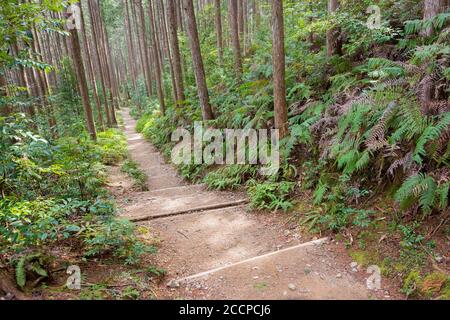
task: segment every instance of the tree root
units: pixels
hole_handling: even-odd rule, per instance
[[[19,300],[31,300],[31,298],[27,297],[24,293],[17,288],[14,281],[8,272],[4,270],[0,270],[0,292],[3,291],[5,295],[9,293],[10,294],[14,296],[14,299]]]

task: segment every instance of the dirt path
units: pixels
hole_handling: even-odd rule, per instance
[[[127,137],[131,156],[148,175],[149,191],[129,193],[120,203],[122,216],[131,219],[160,239],[160,249],[154,260],[167,271],[167,277],[158,290],[158,298],[215,299],[366,299],[380,295],[366,289],[364,270],[354,271],[342,245],[327,239],[320,239],[311,242],[298,232],[295,224],[289,224],[284,214],[258,214],[251,211],[245,203],[245,195],[227,192],[211,192],[201,185],[189,185],[181,179],[171,165],[164,163],[164,159],[151,144],[135,131],[135,121],[130,117],[128,110],[124,110],[125,133]]]

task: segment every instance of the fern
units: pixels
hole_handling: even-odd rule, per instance
[[[16,271],[16,282],[18,286],[22,288],[25,286],[26,280],[26,271],[25,267],[27,259],[27,256],[22,256],[16,266],[15,273]]]
[[[326,183],[324,183],[321,181],[319,181],[319,183],[315,191],[314,192],[314,204],[320,204],[326,192],[328,191],[329,187]]]
[[[429,175],[425,175],[424,173],[419,173],[416,175],[412,176],[407,179],[395,194],[395,200],[399,202],[402,209],[408,209],[416,200],[424,213],[429,214],[434,209],[446,209],[448,202],[448,197],[449,181],[439,186],[438,185],[433,177]]]
[[[450,124],[450,111],[443,116],[443,118],[435,125],[431,125],[427,127],[417,141],[415,150],[413,155],[413,159],[419,164],[422,164],[422,157],[426,155],[425,145],[431,141],[438,139],[442,133]]]
[[[450,181],[445,183],[444,183],[437,188],[436,191],[437,196],[439,203],[439,208],[443,210],[448,206],[448,200],[450,185]]]
[[[16,277],[16,282],[19,287],[23,288],[26,283],[26,276],[27,268],[39,275],[43,277],[48,276],[47,272],[41,267],[40,263],[41,263],[40,259],[43,255],[40,253],[33,253],[35,254],[25,255],[20,258],[17,264],[15,269]]]
[[[415,196],[414,191],[421,183],[425,178],[425,174],[420,173],[409,177],[397,191],[394,197],[397,202],[399,202],[402,209],[407,209],[413,203]]]
[[[435,181],[431,176],[427,176],[422,182],[421,184],[422,192],[421,194],[419,203],[424,212],[428,214],[429,213],[431,212],[434,206],[436,197],[436,188],[437,186]]]

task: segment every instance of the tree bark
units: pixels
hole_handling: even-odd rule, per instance
[[[239,37],[238,23],[237,8],[237,1],[228,1],[228,10],[230,30],[231,36],[232,44],[234,59],[234,67],[237,80],[239,82],[241,81],[242,73],[242,68],[241,51]]]
[[[154,23],[155,19],[153,11],[151,2],[149,0],[148,7],[149,14],[150,18],[150,32],[152,44],[153,54],[155,62],[156,79],[158,99],[159,99],[161,113],[164,115],[165,113],[165,103],[162,78],[162,72],[160,64],[161,57],[160,56],[160,45],[158,40],[155,34],[155,25]]]
[[[215,8],[215,16],[216,36],[216,41],[217,45],[218,57],[219,65],[222,66],[223,64],[223,49],[222,28],[221,7],[221,0],[214,0]]]
[[[88,66],[88,72],[90,76],[88,78],[90,79],[93,96],[96,105],[98,117],[98,122],[100,127],[103,132],[105,129],[102,112],[100,99],[98,95],[98,90],[96,82],[95,74],[93,70],[92,56],[90,47],[87,36],[87,32],[85,26],[85,22],[83,10],[81,1],[80,0],[81,27],[81,31],[83,39],[84,45],[84,50],[86,59],[85,59]]]
[[[432,19],[438,15],[440,11],[441,6],[444,1],[440,0],[424,0],[424,11],[423,20],[428,20]],[[428,37],[433,35],[435,31],[434,30],[433,26],[429,26],[423,33],[424,35]]]
[[[338,36],[337,35],[338,32],[336,28],[332,28],[332,29],[326,31],[326,39],[327,55],[328,57],[332,57],[336,52],[337,46],[338,46],[337,41]],[[328,13],[330,14],[338,10],[339,6],[339,4],[338,0],[328,0]]]
[[[146,30],[145,18],[142,4],[142,0],[136,0],[136,6],[138,25],[138,33],[142,49],[142,62],[144,70],[144,73],[147,90],[148,96],[150,97],[153,95],[152,82],[150,63],[146,34],[145,30]]]
[[[100,45],[98,41],[99,37],[97,25],[97,20],[98,18],[94,9],[93,0],[88,1],[89,12],[91,23],[92,33],[93,37],[97,41],[93,41],[94,47],[94,54],[99,71],[101,83],[104,106],[108,127],[112,126],[112,122],[106,87],[107,87],[106,83],[106,79],[103,65],[102,64],[101,50]]]
[[[86,79],[85,71],[82,58],[80,45],[77,28],[70,29],[70,37],[71,47],[74,59],[74,65],[78,80],[82,102],[84,107],[87,128],[92,140],[96,140],[97,138],[94,120],[92,110],[89,99],[88,90]]]
[[[3,70],[0,70],[0,97],[3,99],[7,99],[8,95],[7,90],[7,81],[5,75],[3,74]],[[0,114],[7,116],[12,112],[11,108],[6,102],[3,107],[1,111],[0,109]]]
[[[192,0],[183,0],[183,7],[187,21],[187,29],[193,62],[198,94],[200,102],[202,112],[203,120],[210,120],[214,119],[214,117],[211,106],[209,100],[209,96],[207,87],[205,74],[203,62],[202,58],[196,21],[193,4]]]
[[[130,21],[130,17],[128,5],[128,1],[124,0],[124,6],[125,10],[124,14],[125,20],[125,32],[128,52],[128,56],[129,70],[131,79],[134,89],[136,89],[136,68],[134,60],[135,53],[134,52],[134,48],[132,36],[131,26]]]
[[[272,0],[272,31],[273,47],[272,51],[273,69],[274,91],[275,128],[279,130],[280,138],[284,138],[288,132],[287,106],[286,99],[285,68],[284,28],[283,7],[282,0]]]
[[[170,49],[172,57],[174,78],[175,80],[177,100],[177,105],[180,106],[185,99],[184,90],[183,79],[183,75],[181,62],[181,58],[178,39],[177,29],[176,12],[175,3],[172,1],[168,1],[167,4],[168,26],[169,27]]]

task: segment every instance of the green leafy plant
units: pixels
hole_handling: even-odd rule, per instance
[[[259,183],[254,180],[250,180],[249,183],[248,193],[250,198],[250,202],[252,207],[260,209],[267,209],[275,211],[279,209],[286,211],[293,207],[293,203],[289,199],[289,195],[293,192],[295,187],[295,183],[291,182],[284,181],[280,182],[269,182]]]

